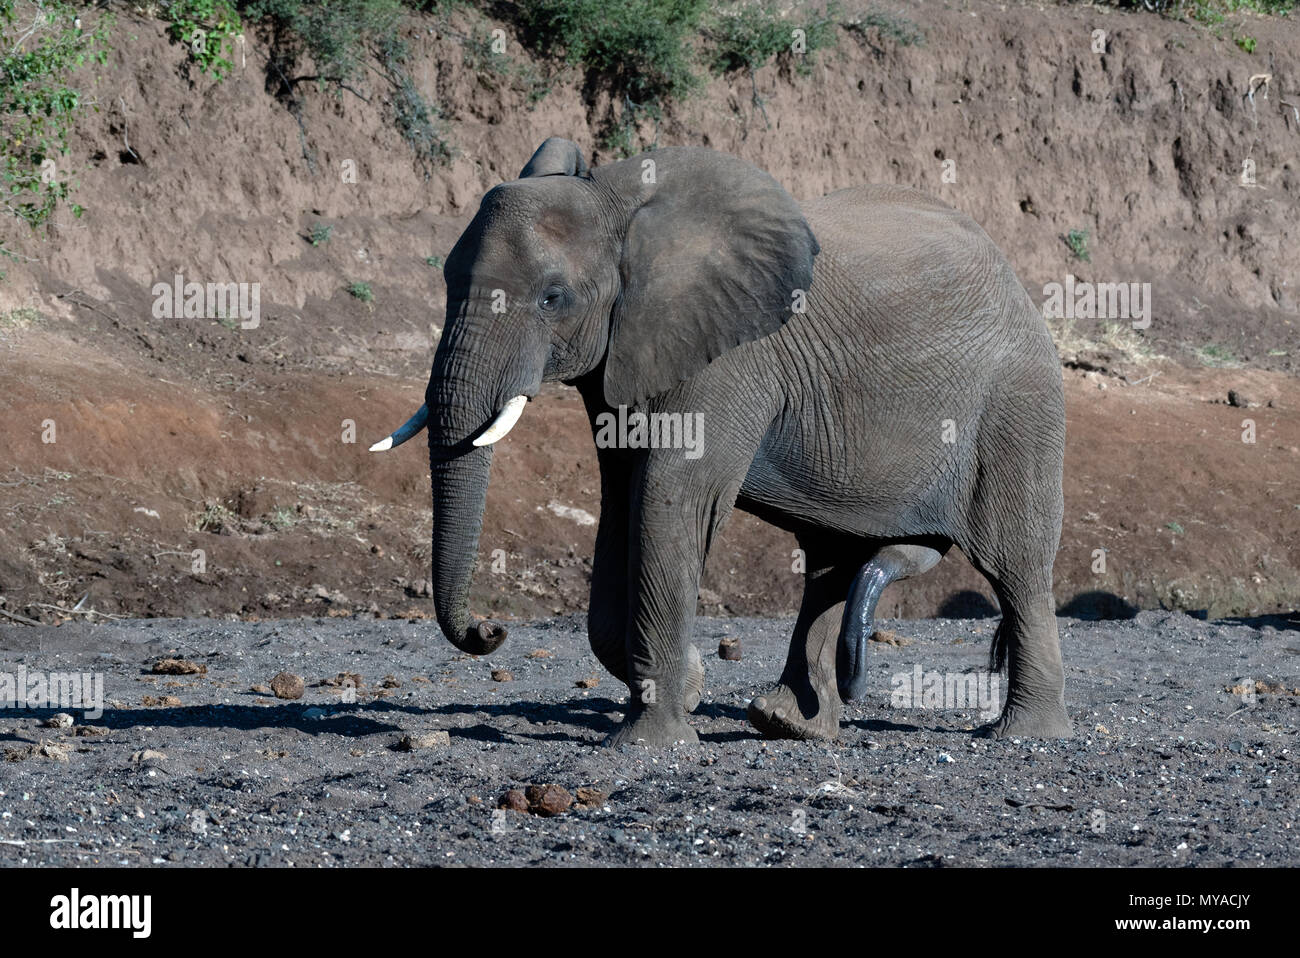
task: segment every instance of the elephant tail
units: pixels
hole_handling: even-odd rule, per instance
[[[989,672],[1002,673],[1006,668],[1007,649],[1006,619],[1004,615],[996,630],[991,644],[989,658]]]

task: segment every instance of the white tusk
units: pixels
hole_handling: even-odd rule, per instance
[[[427,423],[428,415],[427,404],[423,404],[416,413],[401,427],[389,436],[369,447],[369,452],[383,452],[401,444],[424,429]]]
[[[479,447],[492,444],[505,437],[518,421],[528,400],[525,395],[518,395],[508,402],[480,436],[473,440],[473,445]]]

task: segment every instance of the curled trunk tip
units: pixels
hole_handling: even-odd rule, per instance
[[[453,643],[462,651],[474,655],[486,655],[492,653],[504,643],[508,636],[508,629],[500,623],[488,620],[472,624],[467,627],[461,640],[452,639]]]

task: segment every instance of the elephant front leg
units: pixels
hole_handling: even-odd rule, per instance
[[[591,648],[605,668],[616,678],[632,687],[627,665],[627,641],[629,622],[629,520],[631,475],[625,457],[617,458],[615,452],[599,450],[602,479],[602,504],[593,560],[588,618],[588,635]],[[704,686],[705,674],[699,651],[692,645],[687,645],[688,669],[684,706],[686,712],[693,712],[700,702]]]
[[[698,595],[699,578],[711,541],[733,506],[739,479],[714,492],[692,495],[690,490],[698,485],[689,475],[643,479],[633,503],[634,529],[630,544],[630,589],[626,660],[631,698],[623,724],[605,742],[610,746],[635,743],[653,746],[698,742],[697,732],[687,723],[687,715],[697,702],[704,669],[690,639]],[[645,470],[653,478],[654,468]]]

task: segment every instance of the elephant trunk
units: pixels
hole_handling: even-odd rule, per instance
[[[468,597],[482,525],[492,454],[490,446],[472,449],[454,458],[442,458],[431,448],[431,463],[433,516],[432,557],[432,589],[439,624],[447,639],[460,650],[473,655],[486,655],[496,650],[507,638],[507,629],[499,623],[490,621],[471,622],[467,611]]]

